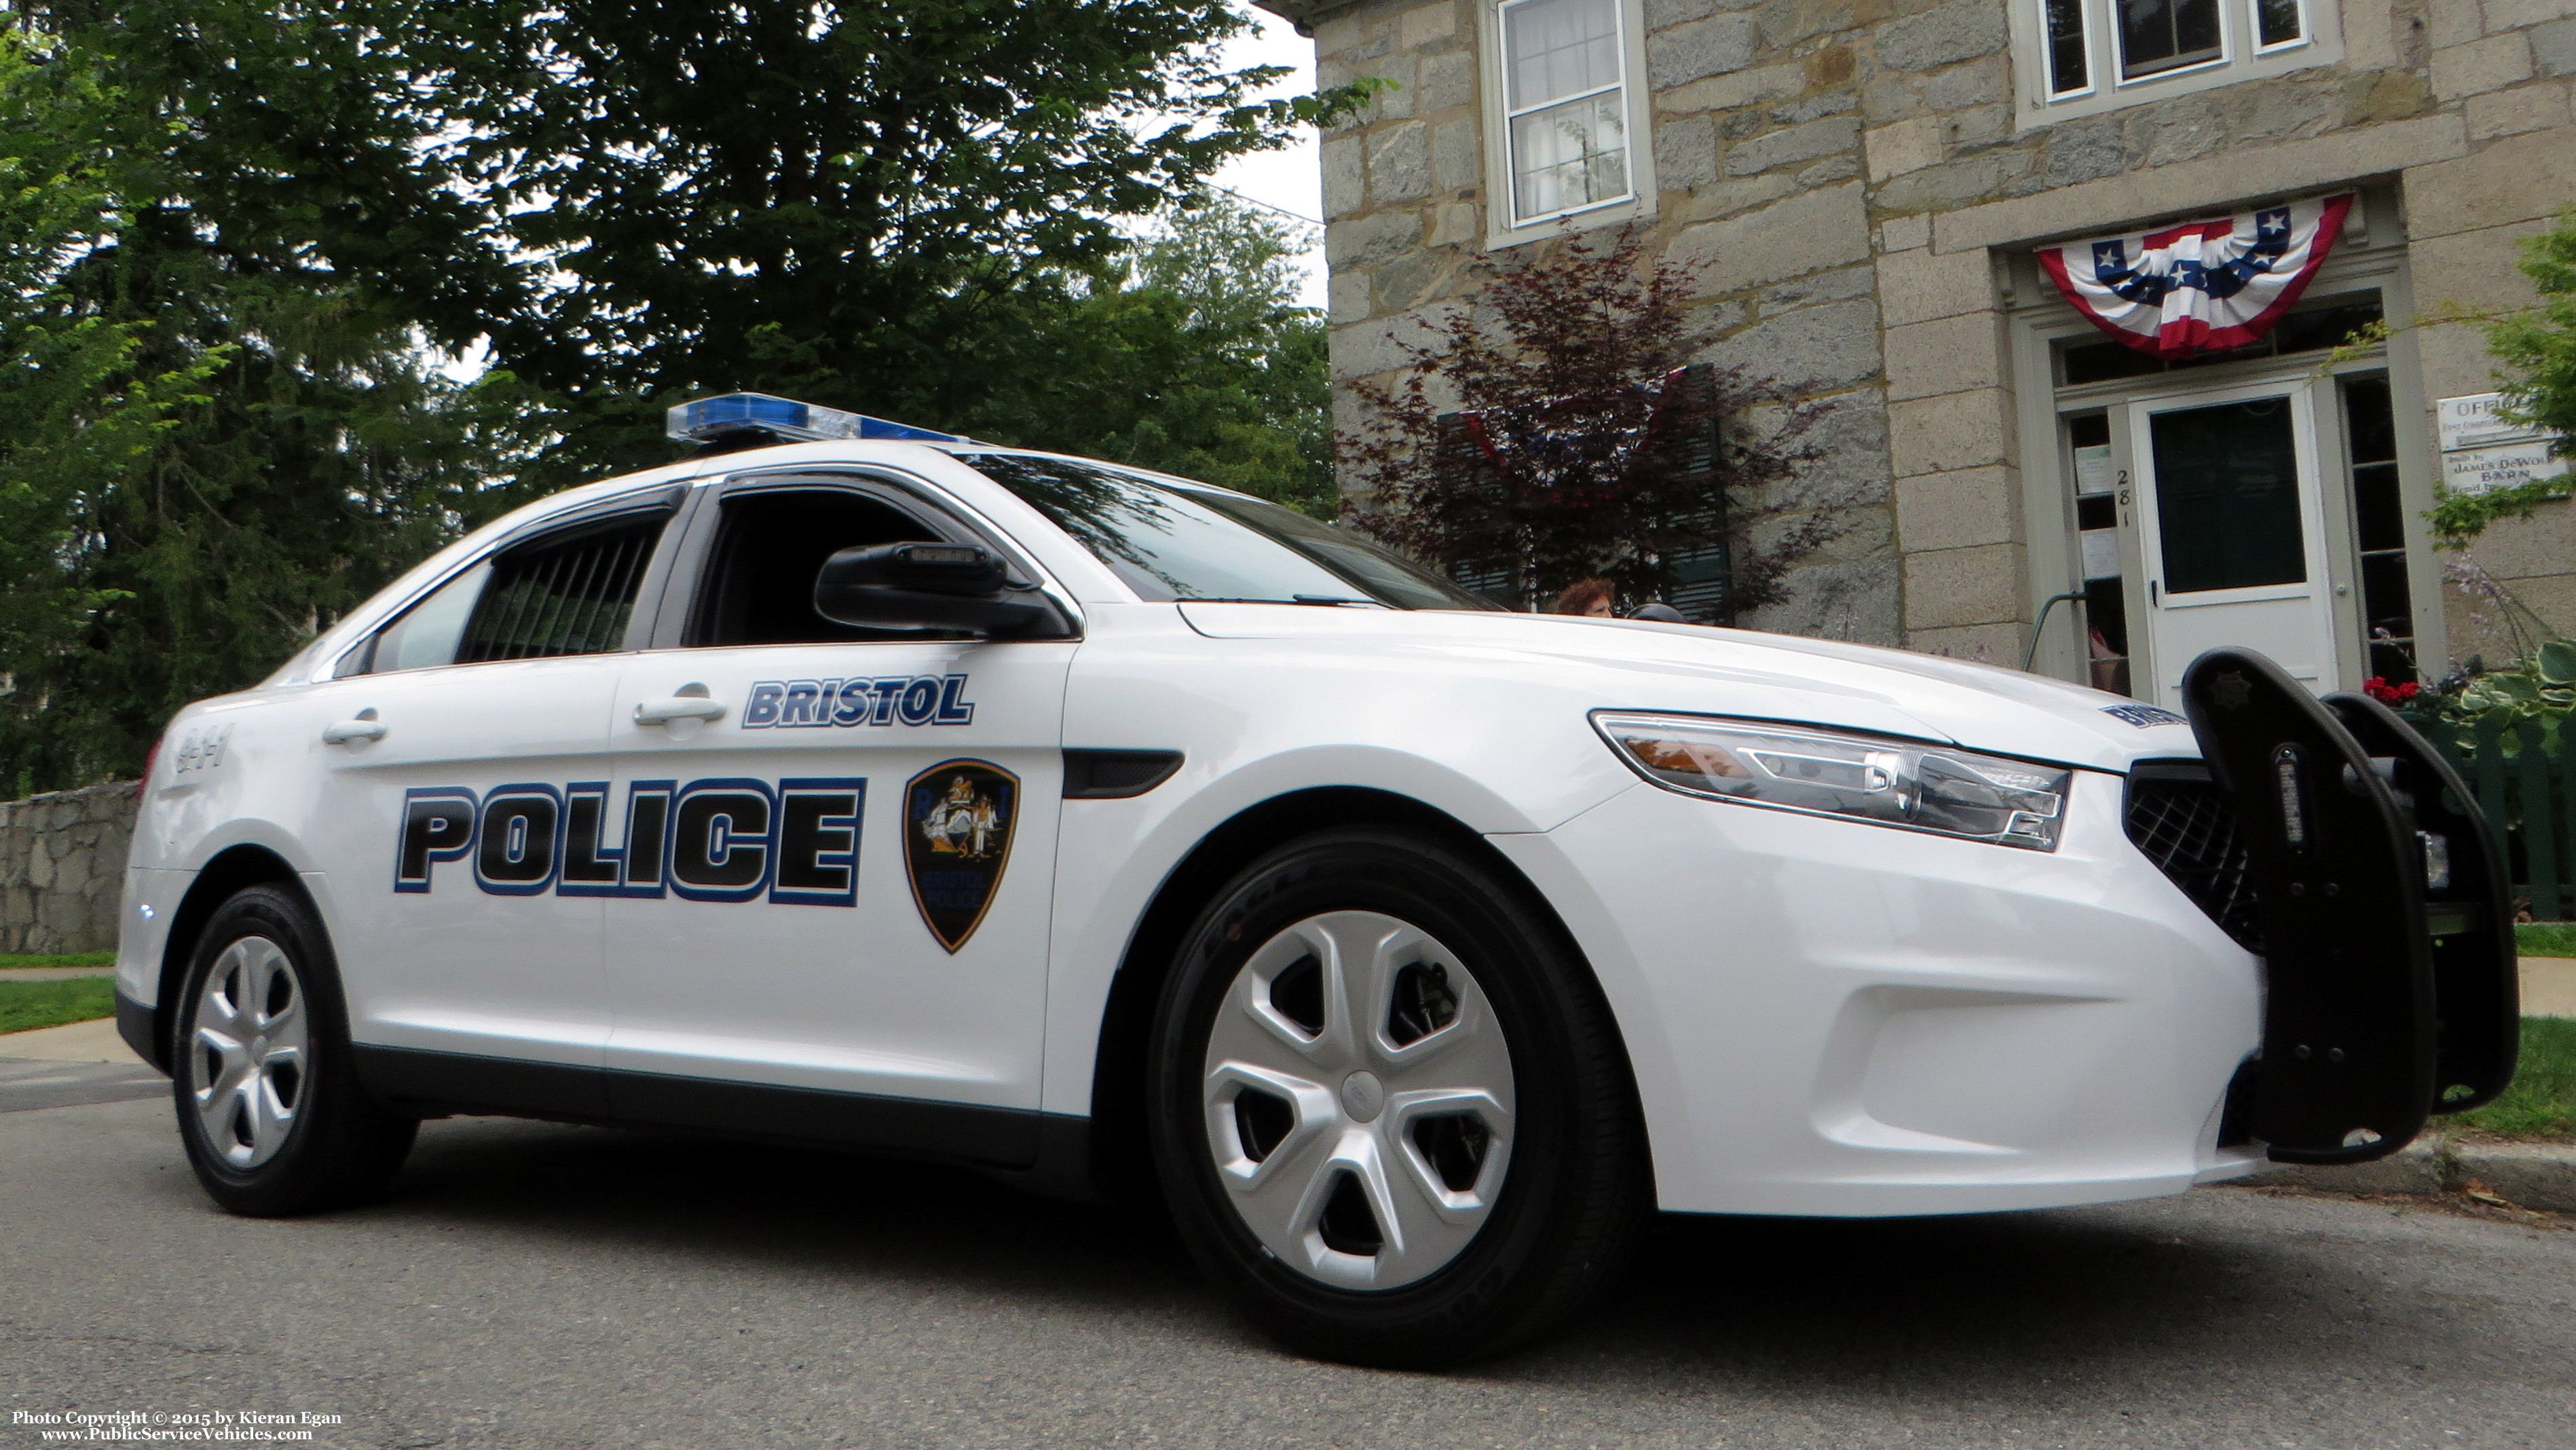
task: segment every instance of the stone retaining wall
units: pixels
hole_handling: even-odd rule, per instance
[[[115,782],[78,790],[44,794],[0,805],[0,954],[46,954],[102,951],[114,949],[122,878],[136,814],[135,783]]]

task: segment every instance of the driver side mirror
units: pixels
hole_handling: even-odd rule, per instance
[[[814,587],[814,606],[823,617],[845,625],[892,629],[958,629],[995,637],[1017,637],[1066,628],[1056,608],[1033,588],[1014,588],[1006,562],[982,546],[928,542],[906,542],[842,549],[831,556],[819,570]]]

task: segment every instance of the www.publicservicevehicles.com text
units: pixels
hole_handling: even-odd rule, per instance
[[[313,1412],[281,1413],[208,1411],[173,1413],[133,1411],[102,1412],[13,1410],[9,1421],[14,1428],[33,1429],[41,1443],[183,1443],[303,1442],[313,1440],[316,1427],[341,1425],[343,1416]]]

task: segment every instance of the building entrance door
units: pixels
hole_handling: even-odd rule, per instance
[[[2130,403],[2127,422],[2136,515],[2152,681],[2135,680],[2132,689],[2178,710],[2182,671],[2204,650],[2223,645],[2250,647],[2272,658],[2301,683],[2320,693],[2341,688],[2316,427],[2316,383],[2306,380],[2245,385]]]

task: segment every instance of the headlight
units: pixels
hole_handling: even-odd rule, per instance
[[[2073,771],[1924,744],[1819,730],[1686,716],[1600,711],[1591,717],[1607,741],[1645,779],[1676,792],[1753,805],[1840,817],[2038,850],[2054,850]]]

